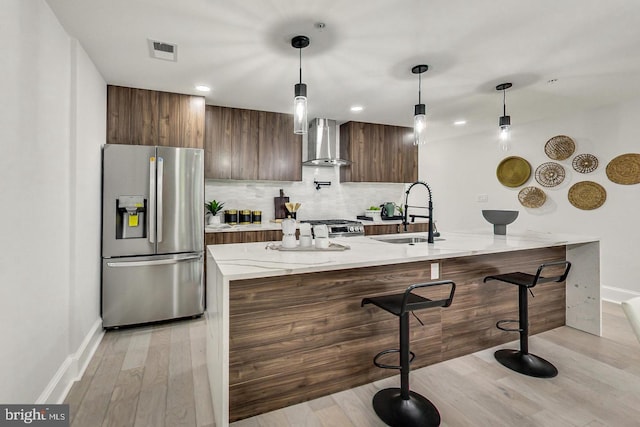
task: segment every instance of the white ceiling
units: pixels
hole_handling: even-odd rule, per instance
[[[302,51],[303,80],[308,86],[309,118],[318,117],[412,126],[413,107],[418,97],[418,79],[410,67],[426,62],[430,68],[422,78],[422,101],[428,105],[429,137],[433,140],[495,128],[502,109],[502,94],[494,89],[498,83],[513,82],[513,87],[506,92],[507,108],[514,127],[521,123],[640,96],[640,0],[631,0],[323,0],[47,0],[68,33],[78,39],[109,84],[194,94],[196,84],[211,85],[206,104],[282,112],[292,111],[293,87],[298,79],[298,50],[291,47],[291,37],[302,33],[311,39],[310,46]],[[177,63],[150,58],[148,38],[179,45]],[[355,103],[365,107],[358,115],[348,109]],[[466,118],[467,126],[454,128],[453,121]],[[326,25],[324,29],[314,27],[319,21]]]

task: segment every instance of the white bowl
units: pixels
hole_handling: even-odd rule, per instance
[[[373,218],[373,220],[381,220],[381,210],[371,210],[367,209],[366,211],[365,209],[365,216],[367,216]]]

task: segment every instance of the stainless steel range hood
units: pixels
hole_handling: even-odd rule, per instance
[[[309,123],[308,134],[308,148],[306,160],[303,161],[303,165],[316,166],[341,166],[350,165],[351,161],[345,160],[340,158],[336,136],[337,125],[335,120],[316,118]]]

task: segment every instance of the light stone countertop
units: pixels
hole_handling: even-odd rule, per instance
[[[224,279],[232,280],[314,272],[364,267],[487,254],[598,241],[597,237],[544,233],[531,231],[519,232],[509,232],[506,236],[495,235],[490,232],[443,232],[432,246],[426,243],[406,244],[393,244],[376,240],[377,238],[418,236],[426,237],[426,233],[407,233],[379,236],[331,238],[330,242],[349,246],[350,249],[343,251],[283,251],[267,248],[275,244],[266,242],[214,245],[208,246],[208,250]]]

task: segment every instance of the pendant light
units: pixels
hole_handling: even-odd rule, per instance
[[[510,148],[511,132],[510,125],[511,127],[510,117],[506,113],[506,89],[512,88],[512,83],[503,83],[496,86],[496,90],[503,92],[503,115],[499,119],[499,132],[498,136],[499,144],[500,148],[504,151],[508,151]]]
[[[419,78],[419,89],[418,104],[415,105],[414,112],[414,145],[424,145],[426,137],[426,105],[421,103],[421,74],[428,70],[428,65],[418,65],[413,67],[411,71],[414,74],[418,74]]]
[[[291,46],[299,50],[299,83],[295,84],[294,93],[294,134],[306,134],[308,129],[307,114],[307,89],[306,84],[302,83],[301,53],[303,48],[306,48],[309,44],[309,39],[307,36],[299,35],[291,39]]]

